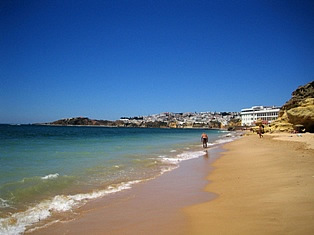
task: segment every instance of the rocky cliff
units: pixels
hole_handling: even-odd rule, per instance
[[[283,105],[281,109],[277,120],[271,124],[270,129],[272,131],[292,131],[298,127],[302,125],[305,129],[305,131],[314,132],[314,80],[306,85],[298,87],[292,94],[292,98]]]

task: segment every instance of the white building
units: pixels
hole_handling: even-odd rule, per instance
[[[254,106],[251,108],[246,108],[241,110],[241,122],[242,126],[250,126],[254,125],[257,120],[260,119],[266,123],[270,123],[278,118],[278,114],[280,109],[280,107],[276,106],[269,107],[259,106]]]

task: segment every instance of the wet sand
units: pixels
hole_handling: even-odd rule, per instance
[[[215,168],[208,178],[211,182],[205,189],[209,192],[214,192],[218,195],[216,199],[188,207],[184,210],[188,220],[187,234],[314,234],[314,163],[313,134],[307,134],[300,136],[293,134],[266,135],[260,140],[256,134],[246,136],[239,140],[225,145],[226,153],[213,164]]]
[[[218,148],[208,149],[208,154],[204,154],[204,156],[199,158],[181,162],[180,167],[157,178],[134,186],[130,190],[126,190],[97,200],[89,203],[76,211],[75,215],[71,214],[63,214],[60,222],[51,225],[45,228],[33,231],[31,234],[130,234],[128,235],[137,234],[187,234],[187,218],[182,211],[187,206],[211,200],[216,196],[203,190],[208,183],[206,178],[211,169],[211,163],[218,157],[221,150]]]

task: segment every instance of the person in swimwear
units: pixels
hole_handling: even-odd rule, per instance
[[[207,134],[203,133],[201,136],[201,140],[203,144],[203,148],[207,148],[208,137]]]
[[[260,138],[262,138],[264,133],[264,126],[263,125],[259,125],[259,128],[258,133]]]

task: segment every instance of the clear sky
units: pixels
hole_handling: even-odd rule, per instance
[[[84,1],[56,0],[1,0],[0,5],[0,123],[23,123],[46,122],[68,117],[85,116],[94,119],[116,120],[123,116],[136,116],[167,112],[236,111],[256,105],[283,105],[291,96],[291,92],[299,86],[312,81],[314,77],[314,1],[291,0],[260,1],[250,0],[210,0],[206,1],[188,0],[106,0],[100,1],[88,0]]]

